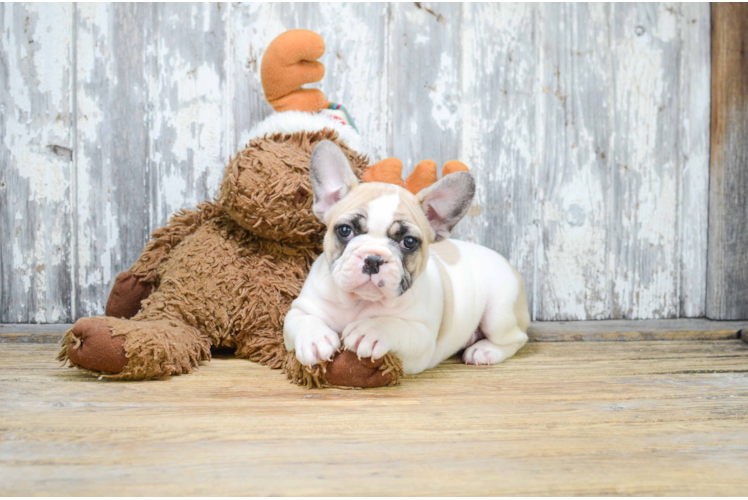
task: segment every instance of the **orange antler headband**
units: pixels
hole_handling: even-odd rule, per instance
[[[403,164],[398,158],[387,158],[371,166],[362,177],[362,182],[381,182],[399,185],[403,187],[412,193],[415,194],[433,184],[437,181],[437,164],[432,160],[424,160],[419,162],[411,174],[403,181],[402,176]],[[442,176],[448,175],[454,172],[470,170],[463,163],[456,160],[450,160],[442,167]]]

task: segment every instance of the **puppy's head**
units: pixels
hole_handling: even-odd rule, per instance
[[[310,170],[314,198],[313,209],[315,214],[327,227],[324,243],[325,255],[330,265],[332,279],[340,289],[371,301],[398,297],[409,289],[428,263],[428,244],[447,238],[453,228],[465,214],[470,206],[475,190],[474,180],[468,172],[457,172],[447,176],[416,195],[397,185],[374,182],[359,184],[346,158],[336,145],[327,140],[319,143],[311,155]]]

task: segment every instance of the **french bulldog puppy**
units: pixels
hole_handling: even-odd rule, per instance
[[[314,214],[327,226],[323,254],[315,261],[299,296],[292,304],[283,324],[286,350],[294,350],[299,361],[308,366],[330,359],[343,345],[361,358],[380,358],[389,352],[402,359],[405,374],[415,374],[432,367],[462,350],[464,363],[479,365],[497,364],[515,354],[526,342],[529,317],[523,280],[516,270],[498,253],[475,244],[448,239],[451,230],[470,208],[476,185],[469,172],[454,172],[415,195],[398,185],[374,182],[359,184],[341,150],[333,142],[323,141],[313,151],[310,162]]]

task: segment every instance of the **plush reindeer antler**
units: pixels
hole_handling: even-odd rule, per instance
[[[403,166],[401,161],[396,158],[387,158],[371,166],[362,177],[362,182],[381,182],[399,185],[415,194],[436,182],[437,180],[437,164],[432,160],[424,160],[418,163],[412,173],[408,176],[406,180],[402,181],[402,172]],[[442,171],[443,176],[459,171],[470,171],[462,162],[451,160],[444,164]]]
[[[325,75],[325,66],[317,60],[325,53],[325,44],[321,36],[309,30],[290,30],[276,37],[267,48],[263,57],[261,67],[261,81],[266,98],[277,112],[293,110],[315,112],[326,106],[324,94],[318,89],[303,89],[301,85],[320,81]]]

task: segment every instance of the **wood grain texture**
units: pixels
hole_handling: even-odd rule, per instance
[[[0,344],[58,344],[62,338],[63,334],[61,333],[6,333],[0,332]],[[60,324],[54,324],[55,327]]]
[[[162,3],[152,5],[154,33],[150,41],[149,52],[153,54],[152,68],[149,72],[152,116],[149,133],[150,151],[151,223],[154,229],[165,224],[173,213],[182,208],[192,208],[217,194],[227,160],[234,152],[228,118],[231,113],[229,97],[228,58],[229,6],[224,4]]]
[[[497,251],[508,258],[524,279],[530,311],[534,313],[534,303],[537,226],[537,213],[535,185],[538,167],[537,146],[539,125],[537,121],[537,95],[539,7],[532,4],[500,4],[472,3],[463,5],[463,26],[474,26],[461,33],[461,77],[462,121],[459,158],[469,166],[476,180],[477,189],[473,206],[464,220],[458,226],[454,237],[482,244]]]
[[[152,7],[146,4],[80,4],[75,7],[77,63],[75,86],[77,123],[75,166],[76,170],[75,222],[76,226],[76,317],[102,314],[110,290],[118,273],[128,269],[140,254],[150,234],[150,213],[153,201],[149,175],[154,153],[148,134],[148,125],[152,118],[149,43],[152,38]]]
[[[71,83],[73,68],[73,13],[71,4],[17,4],[3,3],[0,7],[0,133],[0,296],[0,322],[69,322],[73,317],[72,303],[73,299],[71,236],[74,131]]]
[[[679,173],[677,140],[678,136],[679,42],[677,27],[677,13],[667,9],[673,6],[662,4],[621,4],[613,6],[611,33],[616,48],[612,55],[612,71],[617,77],[612,105],[613,132],[609,145],[610,184],[613,203],[609,205],[611,230],[609,241],[612,306],[616,317],[631,318],[663,318],[678,317],[680,308],[678,283],[680,268],[678,264],[678,221]]]
[[[151,230],[162,225],[175,210],[192,207],[215,193],[227,158],[247,143],[249,129],[272,111],[263,98],[259,70],[264,49],[282,31],[301,27],[319,32],[327,42],[326,77],[317,86],[351,111],[363,135],[364,148],[374,160],[393,155],[404,159],[407,174],[420,159],[461,159],[475,172],[478,188],[474,205],[454,235],[491,247],[506,256],[524,277],[534,320],[699,317],[706,312],[707,227],[709,126],[709,6],[705,4],[578,5],[462,4],[189,4],[4,6],[0,76],[2,116],[0,202],[3,240],[0,244],[1,322],[65,322],[101,312],[114,277],[137,258]],[[729,267],[737,257],[742,233],[714,228],[714,263]],[[740,264],[713,272],[715,301],[739,300],[740,294],[723,293],[731,280],[742,279]],[[738,189],[723,212],[731,217],[746,206]]]
[[[400,387],[360,391],[308,391],[289,384],[282,374],[243,360],[216,358],[192,376],[142,383],[103,382],[53,363],[54,346],[0,345],[0,494],[9,495],[168,495],[594,495],[742,495],[748,487],[745,464],[748,459],[748,343],[733,341],[703,342],[533,343],[497,367],[470,367],[452,361],[405,381]]]
[[[703,138],[709,134],[703,121],[708,102],[703,90],[708,55],[691,44],[687,54],[683,47],[685,40],[696,35],[702,42],[708,35],[708,13],[703,9],[688,9],[686,14],[667,4],[556,4],[544,6],[541,61],[541,85],[544,98],[540,112],[545,124],[538,186],[542,211],[538,277],[540,319],[664,318],[703,314],[704,294],[693,286],[704,281],[705,181],[706,149]],[[693,211],[697,215],[686,222],[678,220]]]
[[[713,35],[712,39],[711,120],[711,150],[709,204],[709,238],[707,294],[707,316],[716,319],[748,319],[748,143],[746,139],[748,135],[748,6],[743,3],[712,4],[712,17]]]
[[[71,323],[54,323],[52,324],[0,324],[0,334],[6,335],[15,334],[62,334],[74,325]]]
[[[277,4],[263,3],[242,3],[240,4],[231,4],[231,32],[229,41],[232,102],[233,138],[232,144],[234,151],[244,148],[249,140],[248,134],[252,127],[274,111],[264,98],[260,77],[261,57],[269,43],[279,34],[286,30],[278,19]]]
[[[679,185],[680,198],[678,208],[679,227],[678,232],[680,251],[680,317],[705,316],[707,291],[705,286],[707,269],[708,203],[710,136],[710,104],[711,52],[710,5],[705,3],[685,3],[673,6],[677,13],[677,21],[680,46],[678,139]]]
[[[461,88],[461,66],[463,59],[460,47],[460,36],[462,24],[462,5],[453,3],[433,4],[398,3],[390,6],[391,15],[387,48],[389,66],[388,70],[389,97],[387,106],[390,117],[390,155],[400,158],[404,165],[404,175],[408,174],[420,160],[431,159],[437,162],[439,172],[446,161],[459,158],[459,136],[463,115],[463,103]]]
[[[540,62],[539,116],[541,132],[537,181],[540,228],[538,247],[536,318],[545,320],[600,319],[613,316],[610,286],[615,286],[609,268],[608,224],[609,172],[607,157],[613,130],[609,118],[613,99],[613,81],[611,73],[612,50],[596,50],[608,44],[610,33],[610,4],[546,4],[541,7],[541,21],[539,46]]]
[[[550,322],[532,322],[528,330],[528,335],[532,342],[600,341],[662,341],[677,340],[681,341],[718,340],[730,340],[738,338],[741,330],[748,329],[748,321],[713,321],[700,318],[683,319],[649,320],[621,320]]]

